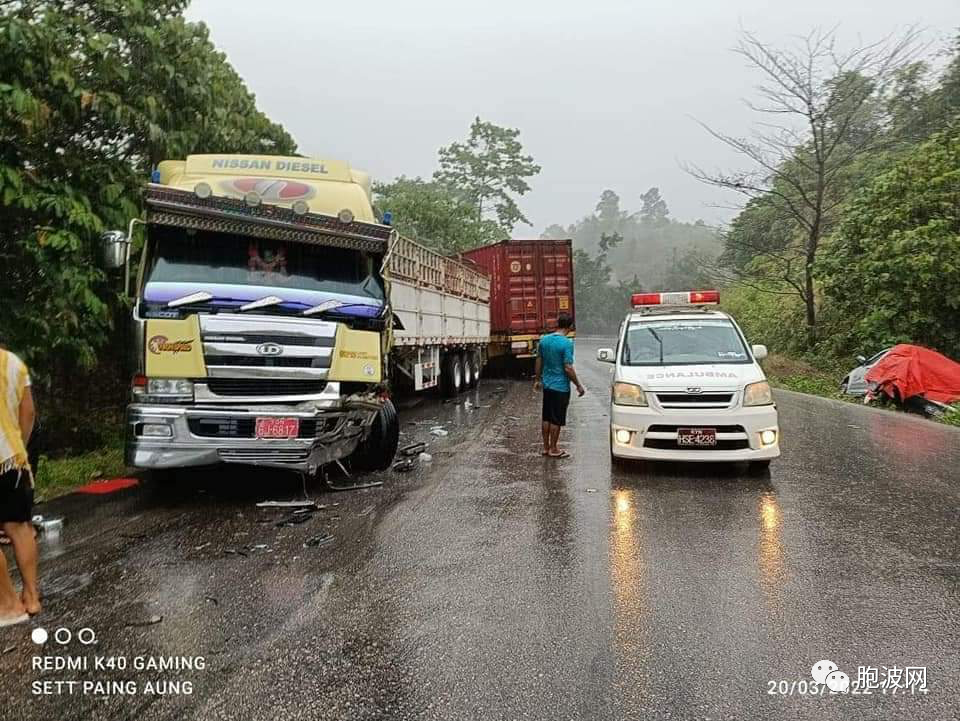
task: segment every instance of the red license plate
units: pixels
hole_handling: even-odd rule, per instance
[[[715,428],[679,428],[677,434],[677,446],[696,447],[712,447],[717,445],[717,437]]]
[[[267,418],[256,418],[255,432],[257,438],[294,438],[298,436],[299,430],[299,418],[283,418],[267,417]]]

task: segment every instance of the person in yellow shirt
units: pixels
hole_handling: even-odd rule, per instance
[[[34,426],[35,414],[30,377],[26,366],[17,356],[0,346],[0,524],[11,542],[23,585],[22,594],[17,595],[10,578],[5,555],[0,551],[0,627],[22,622],[41,610],[37,580],[38,570],[38,553],[32,521],[33,494],[33,477],[28,458],[26,447]]]

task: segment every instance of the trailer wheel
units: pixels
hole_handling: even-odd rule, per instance
[[[464,352],[461,356],[461,364],[463,371],[463,375],[462,388],[465,390],[473,387],[476,381],[473,366],[469,352]]]
[[[440,382],[442,395],[447,398],[455,397],[463,387],[463,364],[460,355],[455,353],[449,353],[444,356],[441,369],[441,377]]]
[[[477,353],[469,350],[464,357],[464,361],[465,373],[468,377],[467,387],[472,388],[476,387],[479,381],[480,373],[480,368],[479,357]]]
[[[367,436],[358,446],[350,457],[352,468],[362,471],[380,471],[389,468],[395,456],[399,441],[399,419],[395,408],[391,400],[387,399],[378,413]]]

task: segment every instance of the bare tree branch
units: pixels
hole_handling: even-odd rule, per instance
[[[747,283],[747,275],[763,284],[773,281],[803,300],[811,339],[816,331],[816,310],[813,267],[822,237],[833,226],[835,213],[844,200],[844,171],[862,156],[883,150],[890,141],[883,134],[888,120],[878,102],[900,69],[912,61],[919,51],[919,29],[910,26],[904,32],[848,49],[839,49],[836,29],[815,28],[788,48],[773,47],[745,29],[734,51],[762,76],[755,90],[760,101],[745,101],[749,108],[766,119],[755,123],[749,138],[735,137],[696,120],[710,135],[745,157],[756,170],[708,173],[696,165],[686,165],[687,172],[700,181],[753,199],[768,198],[768,206],[803,235],[802,246],[790,250],[740,246],[763,264],[752,264],[749,273],[740,273],[739,282]],[[738,243],[728,235],[728,249]],[[773,266],[775,278],[768,277],[769,266]]]

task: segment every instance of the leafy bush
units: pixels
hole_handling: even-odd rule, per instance
[[[797,295],[781,295],[767,292],[745,285],[734,285],[721,290],[721,307],[732,315],[743,330],[749,343],[766,345],[773,352],[798,354],[804,350],[807,336],[805,330],[802,303]]]
[[[957,403],[950,406],[950,410],[942,416],[940,420],[944,423],[948,425],[960,427],[960,403]]]
[[[956,357],[960,348],[960,193],[960,123],[918,146],[891,170],[877,177],[848,207],[839,232],[824,249],[818,270],[830,309],[831,345],[834,352],[876,348],[903,342],[925,345]]]

